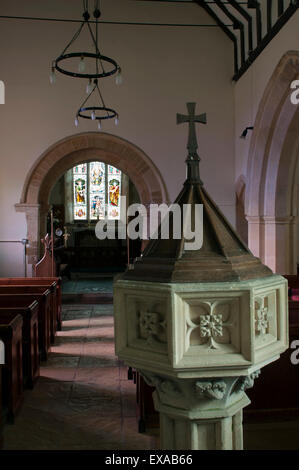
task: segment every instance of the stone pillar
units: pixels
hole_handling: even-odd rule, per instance
[[[47,204],[40,204],[39,217],[40,222],[39,237],[39,243],[41,239],[44,238],[47,233],[47,220],[49,212],[51,209],[51,205]],[[40,258],[40,255],[43,255],[43,253],[38,253]]]
[[[297,231],[298,217],[290,216],[283,217],[261,216],[247,216],[248,224],[248,237],[249,247],[255,256],[260,257],[263,262],[275,272],[282,274],[297,274]]]
[[[254,379],[260,374],[258,370],[249,376],[241,377],[235,377],[196,379],[175,379],[143,371],[139,371],[150,386],[157,388],[153,394],[155,407],[160,414],[160,447],[164,450],[243,450],[243,430],[242,426],[243,410],[250,402],[244,390],[253,386]]]
[[[29,277],[33,275],[33,266],[37,263],[38,259],[39,252],[40,232],[40,204],[15,204],[15,208],[17,212],[26,212],[27,228],[27,238],[29,242],[27,250],[27,272]]]
[[[277,271],[283,274],[297,274],[298,247],[298,216],[292,216],[285,218],[286,221],[282,223],[280,220],[279,225],[279,238],[280,236],[280,230],[282,229],[284,233],[283,237],[284,236],[286,241],[286,245],[289,246],[287,263],[286,268],[289,270],[284,272],[281,270],[279,264]],[[278,252],[283,255],[282,251],[279,247]],[[288,224],[288,228],[289,229],[285,230],[285,224]]]
[[[249,248],[252,252],[254,256],[259,257],[262,259],[263,253],[263,246],[261,233],[261,224],[260,217],[258,216],[246,216],[246,218],[248,222],[248,246]]]
[[[72,168],[65,173],[64,178],[64,189],[65,199],[64,203],[65,207],[65,222],[66,224],[73,223],[74,219],[73,218],[73,193],[72,180],[73,182],[72,173]]]

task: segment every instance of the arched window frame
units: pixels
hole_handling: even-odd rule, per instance
[[[121,215],[121,198],[122,172],[111,165],[98,161],[94,161],[77,165],[72,168],[72,184],[73,218],[74,222],[85,221],[91,222],[103,219],[114,220],[119,220]]]

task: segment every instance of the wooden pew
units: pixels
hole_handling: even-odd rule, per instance
[[[40,293],[31,294],[27,293],[17,293],[12,291],[13,289],[19,287],[12,286],[6,289],[10,289],[4,292],[5,286],[1,286],[2,291],[0,294],[0,308],[6,308],[4,307],[14,308],[28,306],[35,300],[39,303],[38,322],[38,330],[39,344],[40,360],[47,360],[50,349],[50,318],[51,312],[50,291],[47,289]]]
[[[61,331],[61,297],[62,299],[61,290],[61,277],[2,277],[0,280],[0,285],[15,285],[24,286],[28,285],[33,286],[44,286],[49,288],[51,292],[56,293],[56,308],[57,314],[56,319],[54,319],[56,327],[53,329]]]
[[[3,421],[2,404],[2,366],[0,363],[0,451],[3,447]]]
[[[3,447],[3,429],[4,421],[2,409],[2,366],[4,362],[4,357],[5,355],[3,347],[4,345],[0,343],[0,451]]]
[[[51,282],[55,281],[56,283],[56,289],[57,303],[56,301],[57,309],[57,330],[61,332],[62,322],[62,279],[59,277],[33,277],[35,278],[31,278],[34,284],[36,282],[40,283],[41,286],[43,282]],[[26,278],[24,279],[28,279],[30,278]]]
[[[31,295],[39,294],[43,294],[48,288],[44,286],[35,286],[27,285],[23,286],[19,285],[0,285],[0,295],[4,293],[4,294],[8,293],[17,294],[33,294]],[[50,342],[53,343],[55,338],[55,334],[56,330],[54,330],[54,318],[56,318],[56,299],[50,291],[49,302],[50,300],[50,316],[48,320],[50,325],[48,325],[50,337]]]
[[[18,295],[23,294],[38,295],[42,294],[47,291],[50,295],[49,296],[50,308],[49,310],[50,314],[48,319],[47,317],[48,326],[47,324],[48,333],[50,336],[50,342],[52,339],[52,334],[53,318],[56,314],[55,306],[57,302],[53,302],[53,295],[48,287],[42,286],[32,286],[28,285],[22,286],[16,285],[0,285],[0,295],[5,294],[16,294]],[[1,303],[0,306],[1,308]]]
[[[140,373],[131,367],[128,367],[128,380],[132,380],[136,386],[136,402],[138,426],[138,433],[145,433],[148,427],[153,428],[159,427],[159,413],[155,410],[152,395],[156,388],[147,385]]]
[[[61,296],[60,292],[61,288],[57,281],[52,279],[51,281],[44,280],[38,280],[34,281],[35,278],[0,278],[0,286],[17,286],[27,288],[27,289],[35,287],[39,288],[43,287],[49,289],[51,293],[51,299],[53,315],[51,317],[51,343],[54,343],[55,337],[56,332],[58,328],[58,320],[61,315]]]
[[[4,307],[6,308],[0,308],[0,319],[2,314],[8,313],[17,315],[20,314],[23,319],[22,341],[23,351],[22,349],[23,367],[23,376],[24,386],[31,389],[39,376],[40,368],[39,353],[38,330],[38,313],[39,309],[38,302],[34,301],[27,306],[14,308]]]
[[[9,284],[10,286],[12,285],[21,289],[25,292],[28,293],[42,292],[43,289],[49,289],[51,294],[51,300],[50,298],[51,306],[51,311],[52,313],[50,319],[50,337],[51,343],[54,343],[56,331],[57,331],[58,306],[57,303],[57,285],[56,281],[48,282],[50,281],[45,281],[44,283],[40,282],[40,283],[36,282],[31,284],[27,283],[19,283]],[[0,290],[3,282],[0,277]]]
[[[284,277],[288,280],[288,284],[289,288],[299,289],[299,276],[297,275],[284,275]]]
[[[12,423],[23,401],[23,378],[22,355],[22,332],[23,320],[21,315],[16,315],[13,313],[3,313],[0,318],[0,339],[4,342],[5,348],[5,364],[2,369],[2,377],[3,407],[6,413],[6,418],[7,422]]]

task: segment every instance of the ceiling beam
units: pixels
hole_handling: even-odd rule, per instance
[[[262,39],[262,27],[261,10],[259,1],[255,0],[248,0],[248,2],[247,7],[250,9],[255,9],[256,13],[256,23],[257,41],[257,46],[261,43]]]
[[[242,68],[238,72],[238,73],[234,75],[233,80],[236,81],[246,72],[253,62],[261,53],[271,41],[278,33],[291,17],[299,8],[299,1],[294,1],[296,2],[291,1],[289,7],[285,10],[283,15],[279,18],[257,47],[255,49],[249,57]]]
[[[284,0],[278,0],[277,8],[278,16],[279,17],[283,14],[284,10]]]
[[[238,44],[236,36],[232,33],[229,29],[219,18],[216,14],[204,0],[194,0],[194,2],[198,4],[200,6],[213,18],[216,23],[229,38],[233,43],[234,47],[234,66],[235,74],[237,74],[239,69],[238,64]]]
[[[251,52],[253,48],[253,44],[252,35],[253,34],[252,29],[252,18],[244,8],[235,0],[229,0],[229,2],[232,6],[234,8],[245,18],[248,24],[248,48],[249,52]],[[271,1],[273,0],[269,0]]]
[[[267,0],[267,33],[269,33],[272,27],[272,0]]]
[[[223,12],[233,23],[233,27],[234,29],[238,29],[240,32],[240,39],[241,64],[243,65],[245,61],[245,44],[244,31],[244,27],[243,23],[236,18],[227,8],[222,2],[221,0],[214,0],[215,3]]]

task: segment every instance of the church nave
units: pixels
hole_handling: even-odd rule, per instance
[[[299,450],[299,0],[57,0],[31,1],[11,0],[2,4],[0,35],[1,46],[0,103],[1,140],[0,149],[0,455],[21,455],[15,450],[71,451],[104,451],[119,455],[137,451],[193,452],[204,450]]]

